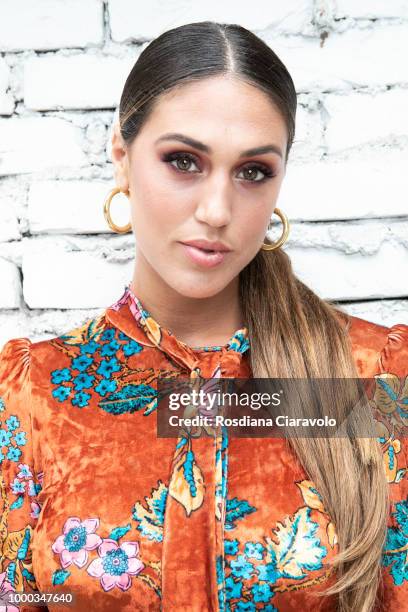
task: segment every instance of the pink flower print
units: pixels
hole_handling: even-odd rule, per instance
[[[29,496],[36,496],[37,494],[37,490],[34,482],[31,478],[28,482],[27,491]]]
[[[42,506],[37,502],[33,501],[32,500],[30,504],[31,506],[31,510],[30,517],[34,519],[38,519],[41,509]]]
[[[76,517],[69,517],[65,523],[62,535],[58,536],[52,545],[52,551],[60,555],[60,559],[61,565],[64,569],[73,563],[80,568],[86,564],[88,559],[88,551],[93,550],[101,544],[102,538],[95,532],[99,525],[99,518],[93,518],[87,519],[81,522],[80,518]]]
[[[15,588],[13,586],[6,578],[6,572],[2,572],[0,575],[0,604],[4,603],[1,598],[9,592],[15,592]],[[19,612],[19,607],[9,604],[11,605],[0,605],[0,610],[6,612]]]
[[[109,539],[104,539],[98,550],[99,558],[92,561],[87,568],[87,572],[93,577],[100,578],[100,582],[104,590],[108,591],[116,586],[125,591],[131,586],[131,576],[140,573],[145,567],[141,560],[137,556],[139,550],[139,546],[138,542],[124,542],[119,545],[115,540]]]
[[[17,475],[17,477],[21,479],[25,478],[26,479],[31,478],[34,476],[33,475],[28,464],[19,463],[18,467],[20,471]]]
[[[38,473],[37,474],[37,480],[39,484],[35,485],[33,480],[30,480],[28,484],[28,494],[31,496],[36,496],[42,490],[43,480],[43,471]],[[38,519],[42,506],[37,500],[31,500],[30,504],[31,506],[31,510],[30,517],[34,519]]]

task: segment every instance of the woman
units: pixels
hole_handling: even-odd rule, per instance
[[[76,597],[74,610],[268,610],[297,611],[301,609],[360,611],[403,609],[407,599],[407,461],[403,427],[406,422],[408,325],[395,325],[389,328],[350,316],[318,297],[293,274],[289,259],[281,247],[287,237],[288,221],[276,205],[295,131],[296,93],[290,74],[274,52],[251,32],[239,26],[202,21],[165,32],[145,48],[127,78],[112,139],[112,157],[117,185],[104,205],[107,222],[116,231],[129,231],[131,226],[117,228],[110,214],[110,201],[119,190],[128,195],[137,249],[133,277],[123,296],[97,318],[52,340],[33,343],[25,338],[8,341],[1,356],[2,458],[1,591],[72,592]],[[160,376],[176,381],[181,377],[200,378],[372,378],[375,383],[370,405],[378,423],[378,438],[241,438],[229,436],[227,428],[213,430],[214,435],[194,437],[184,428],[177,439],[157,437],[157,389]],[[274,211],[283,221],[282,239],[272,244],[264,237]],[[341,414],[346,397],[336,398],[335,409]]]

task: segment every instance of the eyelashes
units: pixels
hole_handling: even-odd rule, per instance
[[[198,167],[199,162],[196,156],[187,152],[175,152],[171,153],[164,153],[161,160],[171,165],[175,168],[176,171],[186,174],[193,174],[200,171]],[[262,183],[276,175],[269,166],[256,162],[250,162],[243,167],[241,171],[250,171],[256,174],[260,172],[263,174],[263,178],[254,180],[250,178],[244,180],[248,182],[257,183]],[[190,164],[194,164],[198,170],[191,171],[189,170]],[[179,162],[185,162],[183,163],[189,167],[180,167]],[[176,165],[172,163],[176,161]]]

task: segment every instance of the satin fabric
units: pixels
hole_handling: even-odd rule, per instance
[[[315,592],[336,580],[327,565],[338,549],[336,530],[316,489],[284,438],[234,438],[222,427],[213,436],[166,438],[157,437],[158,378],[250,378],[249,356],[250,342],[247,328],[238,329],[225,346],[190,348],[157,322],[128,287],[121,298],[98,317],[49,341],[33,342],[24,337],[8,341],[0,355],[0,443],[2,511],[0,527],[0,594],[15,591],[50,593],[69,592],[76,596],[74,607],[50,605],[50,610],[150,610],[202,612],[264,610],[268,612],[308,610],[336,611],[336,597],[315,598]],[[400,324],[388,328],[351,316],[349,334],[360,377],[376,377],[375,409],[395,415],[393,432],[384,426],[378,441],[382,448],[391,501],[387,538],[381,568],[383,579],[378,610],[406,610],[408,598],[407,443],[401,432],[407,423],[408,387],[408,326]],[[39,610],[27,604],[6,610]]]

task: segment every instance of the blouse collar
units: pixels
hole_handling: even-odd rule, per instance
[[[151,315],[131,289],[129,285],[127,285],[121,298],[109,307],[106,311],[106,318],[128,336],[144,345],[154,347],[170,355],[180,366],[192,369],[196,367],[200,360],[206,352],[219,351],[222,355],[229,354],[241,357],[250,347],[247,327],[243,327],[235,331],[225,346],[215,346],[191,347],[180,340],[169,330],[159,324]]]

